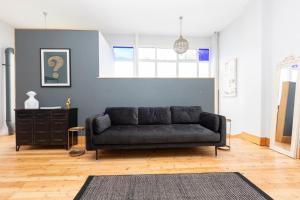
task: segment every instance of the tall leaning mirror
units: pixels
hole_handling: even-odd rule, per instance
[[[275,94],[276,106],[274,109],[273,137],[272,135],[270,147],[274,150],[292,157],[296,157],[298,135],[299,119],[299,92],[300,84],[299,80],[300,76],[299,72],[300,58],[292,56],[286,58],[278,65],[277,74],[277,84]]]

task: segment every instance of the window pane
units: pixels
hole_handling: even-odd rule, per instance
[[[155,62],[139,62],[139,67],[138,74],[139,72],[139,77],[155,77]]]
[[[199,62],[199,77],[209,77],[209,62]]]
[[[117,60],[133,60],[134,52],[134,51],[133,47],[115,47],[117,46],[113,47],[114,59]]]
[[[160,77],[171,77],[175,78],[176,76],[176,63],[174,62],[159,62],[157,68],[157,76]]]
[[[199,61],[209,61],[209,49],[199,49],[198,53],[199,55]]]
[[[154,61],[155,57],[155,48],[139,48],[138,55],[139,59],[153,59]]]
[[[175,51],[172,49],[157,49],[157,59],[160,60],[175,60],[177,59]]]
[[[183,54],[179,54],[179,59],[184,60],[197,60],[197,51],[195,50],[188,50],[187,52]]]
[[[114,64],[114,73],[115,77],[133,77],[133,62],[131,61],[115,61]]]
[[[182,62],[180,63],[179,64],[179,77],[194,77],[194,78],[198,76],[197,71],[197,63],[195,62]]]

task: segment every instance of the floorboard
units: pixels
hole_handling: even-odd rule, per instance
[[[14,136],[0,136],[0,200],[9,199],[9,200],[26,199],[57,199],[55,200],[71,199],[75,196],[89,175],[145,174],[188,173],[215,172],[240,172],[275,199],[300,199],[300,160],[295,160],[271,150],[266,147],[261,147],[246,141],[236,138],[232,139],[232,146],[230,152],[218,150],[218,157],[214,157],[214,147],[207,147],[180,149],[148,150],[104,151],[100,151],[100,160],[96,161],[94,151],[88,152],[84,155],[79,157],[70,157],[65,149],[53,148],[41,148],[26,146],[22,146],[19,152],[15,152],[15,140]]]

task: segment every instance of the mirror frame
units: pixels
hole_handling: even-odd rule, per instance
[[[300,114],[300,57],[290,56],[284,59],[276,68],[276,75],[274,87],[275,91],[274,93],[273,100],[272,125],[270,143],[270,148],[278,152],[286,155],[290,157],[295,158],[297,157],[298,144],[300,144],[299,130]],[[277,117],[278,109],[277,101],[279,97],[279,91],[280,87],[279,80],[280,82],[281,69],[292,67],[294,65],[298,65],[298,69],[297,70],[299,74],[297,74],[296,90],[295,95],[294,111],[293,118],[292,136],[291,141],[291,146],[290,150],[283,149],[282,147],[277,146],[275,142],[276,136]]]

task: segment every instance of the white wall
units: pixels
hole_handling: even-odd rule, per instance
[[[9,47],[13,47],[14,49],[14,28],[11,26],[5,23],[0,21],[0,64],[1,66],[4,62],[5,64],[5,53],[4,55],[5,48]],[[5,122],[5,71],[4,67],[0,66],[0,114],[0,135],[3,134],[7,134],[7,129],[4,128]]]
[[[176,36],[168,36],[148,35],[137,35],[138,37],[138,45],[141,46],[157,47],[166,48],[173,48],[174,41],[179,38]],[[128,35],[108,34],[104,34],[104,36],[109,43],[113,46],[114,45],[135,45],[136,37],[135,35]],[[185,38],[189,41],[190,47],[191,48],[197,49],[200,48],[210,48],[211,44],[211,38],[209,37],[187,37]]]
[[[262,52],[261,43],[262,37],[261,33],[262,29],[261,7],[260,0],[254,0],[249,2],[245,10],[239,18],[220,32],[219,47],[219,56],[220,71],[224,64],[233,58],[237,58],[237,97],[224,97],[220,96],[220,114],[232,119],[232,133],[235,134],[242,132],[250,133],[259,136],[261,133],[261,58]]]
[[[113,59],[113,55],[112,50],[110,45],[107,41],[106,39],[100,31],[99,34],[99,78],[101,74],[101,77],[111,77],[112,74],[114,74],[114,69],[113,64],[114,66]]]
[[[233,120],[233,133],[246,132],[262,137],[270,137],[272,128],[272,119],[273,109],[276,103],[276,98],[274,98],[275,86],[279,82],[276,79],[276,68],[279,62],[287,56],[291,55],[300,56],[300,38],[299,36],[300,28],[299,24],[300,14],[299,10],[300,6],[300,0],[266,0],[262,1],[258,0],[253,0],[249,2],[242,15],[231,24],[221,31],[220,38],[220,68],[230,59],[236,57],[238,61],[238,97],[230,98],[220,97],[220,112]]]
[[[299,10],[300,6],[300,0],[263,0],[263,7],[264,12],[263,19],[263,41],[262,45],[263,49],[263,57],[262,61],[263,65],[262,70],[262,85],[263,83],[262,92],[262,135],[268,137],[271,133],[271,125],[272,109],[276,103],[276,99],[274,99],[274,85],[278,83],[276,79],[276,67],[281,60],[290,55],[300,56],[300,28],[299,24],[300,14]]]

